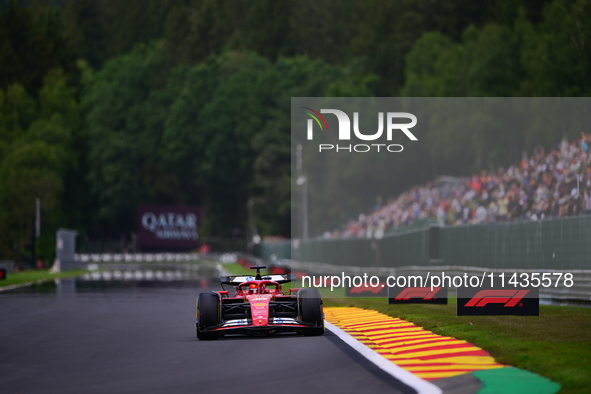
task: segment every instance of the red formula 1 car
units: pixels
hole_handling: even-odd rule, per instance
[[[208,293],[201,293],[197,300],[197,311],[196,328],[197,338],[202,340],[215,339],[226,334],[244,334],[263,335],[284,332],[295,332],[307,335],[324,335],[324,317],[320,292],[316,289],[303,288],[299,289],[291,288],[288,294],[284,293],[281,285],[290,282],[295,278],[288,274],[261,276],[260,271],[266,266],[255,266],[250,269],[256,269],[256,276],[231,276],[221,277],[221,283],[235,286],[234,296],[230,296],[228,291],[215,291]]]

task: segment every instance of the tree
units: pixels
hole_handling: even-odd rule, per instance
[[[65,75],[60,69],[50,70],[44,80],[44,84],[39,93],[38,104],[26,93],[23,87],[17,84],[9,86],[6,91],[0,91],[0,137],[2,154],[0,160],[0,231],[3,235],[0,244],[0,255],[7,256],[20,260],[26,255],[25,246],[30,240],[36,198],[40,198],[44,229],[39,246],[40,256],[46,258],[53,256],[55,230],[60,226],[74,225],[71,219],[76,217],[76,211],[81,206],[71,203],[77,199],[71,195],[80,189],[65,182],[70,179],[68,175],[77,172],[80,152],[75,152],[74,140],[79,132],[80,122],[77,103],[75,99],[75,90],[67,85]]]
[[[518,31],[522,34],[524,49],[521,54],[521,59],[528,77],[522,85],[523,94],[542,96],[588,96],[591,76],[591,60],[589,48],[589,43],[591,39],[591,0],[570,0],[565,2],[557,1],[548,4],[543,10],[543,21],[538,25],[533,25],[525,20],[521,21]]]
[[[155,164],[160,162],[159,135],[154,131],[162,129],[163,111],[150,111],[156,107],[150,102],[153,98],[151,84],[162,54],[162,45],[140,45],[129,54],[114,59],[108,62],[103,69],[95,74],[86,82],[81,103],[87,127],[89,149],[88,156],[88,180],[98,208],[96,221],[109,231],[125,233],[134,229],[137,206],[146,200],[145,184],[154,186],[149,180],[156,170],[162,174],[161,167]]]
[[[0,11],[0,89],[4,89],[13,84],[18,83],[23,86],[28,93],[35,96],[42,85],[44,77],[51,68],[62,68],[75,81],[76,71],[72,54],[63,34],[63,29],[59,13],[55,9],[47,8],[33,14],[30,9],[22,6],[19,0],[10,0],[7,6]]]

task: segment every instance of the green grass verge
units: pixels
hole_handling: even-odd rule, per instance
[[[324,306],[355,306],[374,310],[412,322],[435,333],[469,341],[487,351],[499,362],[537,373],[559,383],[562,387],[561,393],[588,393],[591,386],[591,308],[540,305],[540,317],[504,316],[456,316],[455,299],[450,299],[448,305],[411,304],[405,305],[388,305],[386,299],[346,299],[324,298]]]
[[[46,270],[36,270],[24,271],[12,273],[8,273],[6,279],[0,281],[0,288],[14,285],[44,281],[60,278],[74,277],[79,276],[87,272],[86,270],[72,270],[53,274]]]
[[[223,268],[227,270],[232,275],[249,275],[254,276],[255,273],[256,275],[256,270],[247,269],[241,266],[240,264],[236,263],[225,263],[224,265],[223,263]]]

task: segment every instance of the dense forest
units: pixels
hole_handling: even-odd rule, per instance
[[[260,235],[290,235],[290,98],[320,96],[588,96],[591,85],[591,0],[498,0],[484,1],[462,0],[372,0],[228,1],[206,0],[4,0],[0,2],[0,259],[27,260],[36,198],[41,199],[42,235],[35,245],[39,256],[52,259],[55,230],[60,227],[75,228],[88,239],[119,239],[135,232],[137,207],[141,204],[203,205],[206,215],[200,234],[225,238],[246,231],[249,205]],[[563,131],[557,130],[542,138],[520,135],[516,151],[559,141]],[[437,167],[439,174],[464,175],[488,160],[480,157],[470,165],[459,167],[449,160]],[[431,179],[435,174],[422,168],[409,168],[401,187]],[[512,160],[501,145],[492,147],[498,164]],[[453,141],[441,141],[440,151],[453,151]]]

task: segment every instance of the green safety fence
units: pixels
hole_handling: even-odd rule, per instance
[[[446,265],[456,265],[495,268],[550,269],[591,269],[591,216],[579,216],[560,219],[509,223],[501,223],[467,226],[447,227],[441,229],[441,257]]]
[[[376,263],[376,243],[369,239],[354,238],[356,239],[342,239],[310,240],[294,245],[292,252],[292,259],[299,261],[321,262],[338,265],[353,266],[374,266]]]
[[[429,265],[429,248],[430,236],[428,228],[395,235],[389,235],[379,240],[363,238],[312,240],[305,241],[295,245],[292,250],[292,259],[300,261],[322,262],[337,265],[354,266],[376,266],[391,267],[409,265]]]
[[[268,260],[270,260],[272,255],[276,255],[278,258],[287,259],[291,259],[291,241],[287,240],[288,241],[282,241],[270,243],[263,243],[255,245],[254,250],[254,254],[258,257]]]
[[[395,267],[417,265],[422,266],[430,264],[430,233],[429,228],[425,228],[405,233],[385,237],[379,241],[379,265],[385,267]]]
[[[402,232],[399,228],[396,233],[388,235],[379,240],[371,239],[322,239],[302,241],[296,244],[289,251],[290,242],[261,246],[267,255],[274,253],[281,258],[292,258],[299,261],[318,262],[347,266],[396,267],[415,265],[451,265],[493,268],[546,269],[591,269],[591,216],[578,216],[569,218],[507,223],[498,223],[437,228],[428,227]]]

